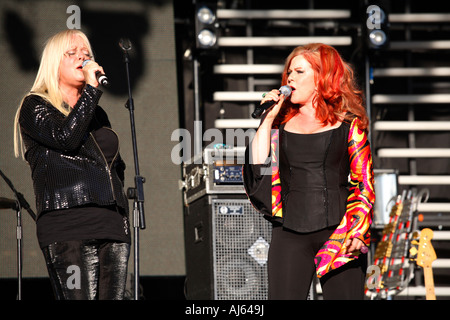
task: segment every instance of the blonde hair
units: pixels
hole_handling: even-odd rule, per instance
[[[74,37],[78,36],[82,38],[90,54],[92,60],[94,59],[91,46],[87,37],[81,30],[71,29],[59,32],[48,39],[44,48],[42,55],[39,69],[33,85],[29,93],[25,95],[20,104],[15,116],[14,129],[14,148],[15,156],[24,158],[24,148],[20,130],[19,119],[21,107],[25,98],[30,95],[38,95],[44,99],[66,116],[70,113],[70,108],[67,108],[64,102],[62,93],[59,86],[59,68],[64,55],[72,43]]]

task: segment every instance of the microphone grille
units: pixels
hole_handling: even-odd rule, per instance
[[[286,85],[279,88],[280,92],[286,97],[289,97],[292,91],[292,88],[290,86]]]
[[[88,60],[84,60],[82,63],[82,68],[84,68],[87,63],[91,61],[90,59],[86,59]]]

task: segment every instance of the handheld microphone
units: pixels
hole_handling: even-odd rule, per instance
[[[97,81],[102,85],[106,87],[109,87],[110,85],[110,83],[108,79],[105,74],[101,73],[100,71],[96,71],[96,73],[95,73]],[[88,60],[84,60],[82,64],[82,68],[84,68],[86,64],[90,62],[92,60],[86,59]]]
[[[255,118],[259,118],[263,112],[275,104],[277,103],[274,101],[267,101],[261,105],[257,106],[252,114],[252,117]],[[279,88],[280,92],[286,96],[284,97],[289,97],[292,91],[291,87],[287,85],[286,85]]]

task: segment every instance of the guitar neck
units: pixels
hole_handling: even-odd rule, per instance
[[[436,300],[435,292],[434,288],[434,284],[432,267],[430,266],[425,266],[427,267],[423,267],[424,273],[424,277],[426,292],[426,300]]]

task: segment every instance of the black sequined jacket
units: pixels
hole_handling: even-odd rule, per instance
[[[123,186],[125,165],[118,151],[112,162],[108,164],[98,144],[94,138],[92,131],[101,127],[110,127],[108,117],[102,108],[97,105],[102,93],[99,89],[87,85],[84,89],[79,100],[69,115],[65,116],[44,99],[39,96],[31,94],[24,99],[20,113],[19,122],[25,149],[25,159],[30,165],[36,201],[36,208],[38,217],[42,212],[90,204],[103,205],[111,205],[116,204],[128,211],[128,203]]]

